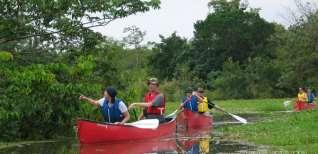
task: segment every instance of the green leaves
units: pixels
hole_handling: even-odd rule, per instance
[[[2,62],[13,60],[13,55],[9,52],[4,51],[0,51],[0,61],[4,61]]]
[[[176,78],[179,76],[175,76],[177,70],[177,66],[183,64],[187,64],[189,59],[191,59],[192,58],[188,56],[190,51],[190,46],[185,38],[182,38],[176,35],[176,33],[172,33],[169,37],[165,38],[161,35],[161,43],[156,44],[156,46],[154,49],[149,61],[151,68],[152,72],[160,78],[162,79],[166,79],[170,80],[175,77]]]
[[[27,41],[34,42],[32,46],[34,50],[40,47],[49,50],[53,45],[55,48],[62,49],[68,47],[80,47],[86,41],[85,35],[87,34],[89,27],[104,26],[116,19],[125,17],[140,12],[144,12],[149,10],[152,8],[156,9],[159,8],[160,0],[103,0],[83,0],[79,1],[75,0],[43,0],[41,1],[35,0],[23,2],[17,1],[0,1],[1,10],[0,13],[2,18],[0,18],[0,44],[4,45],[13,43],[15,46],[8,49],[11,50],[16,49],[16,46],[21,47],[28,45]],[[48,43],[52,46],[47,47]],[[90,33],[96,33],[91,31],[90,31]]]
[[[213,12],[209,14],[205,20],[199,21],[194,25],[195,29],[193,43],[193,49],[191,53],[192,57],[196,57],[192,59],[192,60],[195,65],[192,69],[199,74],[201,79],[206,79],[208,73],[212,71],[217,71],[221,70],[224,63],[228,58],[232,58],[233,61],[237,61],[241,64],[246,63],[248,59],[259,56],[266,57],[270,56],[272,51],[263,50],[267,47],[268,43],[267,39],[274,33],[274,26],[270,23],[267,22],[258,15],[258,12],[248,11],[240,6],[240,0],[229,1],[221,0],[215,0],[210,3]]]

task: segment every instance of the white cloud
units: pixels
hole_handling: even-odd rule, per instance
[[[119,19],[115,21],[104,27],[98,27],[93,29],[105,35],[113,37],[116,39],[120,39],[126,35],[122,33],[124,28],[130,26],[135,25],[142,30],[147,32],[145,39],[147,41],[159,41],[159,34],[166,36],[168,36],[175,31],[176,31],[178,35],[188,38],[193,37],[193,25],[196,21],[204,19],[208,13],[208,9],[207,5],[210,0],[162,0],[161,9],[159,10],[152,10],[148,12],[136,14],[123,19]],[[272,22],[276,22],[285,25],[291,24],[289,20],[288,21],[290,11],[289,9],[295,10],[294,0],[249,0],[249,6],[253,8],[261,8],[260,15],[268,21]],[[313,0],[305,0],[308,1],[315,1]]]

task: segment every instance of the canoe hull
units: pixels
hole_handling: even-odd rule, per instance
[[[175,132],[176,124],[176,120],[174,119],[166,123],[162,124],[161,123],[157,129],[147,129],[139,128],[132,126],[123,125],[119,125],[100,123],[95,122],[86,120],[82,120],[80,119],[77,123],[77,133],[80,143],[85,144],[99,143],[110,142],[122,141],[133,140],[140,140],[152,138],[165,137],[171,136]]]
[[[193,136],[196,132],[199,132],[196,130],[200,130],[200,132],[205,131],[209,132],[212,131],[213,125],[213,118],[211,115],[203,114],[195,112],[189,111],[191,110],[184,109],[178,116],[177,120],[178,128],[177,130],[178,134],[182,134],[186,133],[186,136],[191,135],[189,136]]]
[[[294,107],[294,111],[300,111],[313,109],[317,108],[317,107],[316,103],[309,103],[298,101],[296,103],[295,101]]]
[[[132,141],[159,138],[164,138],[171,137],[177,133],[184,132],[190,133],[190,134],[196,130],[211,130],[213,122],[212,116],[197,113],[187,110],[183,110],[177,117],[172,119],[168,122],[159,125],[158,129],[148,129],[138,128],[133,126],[123,125],[116,125],[112,124],[100,123],[92,121],[80,119],[77,122],[77,135],[81,144],[88,144],[123,141]],[[180,130],[176,130],[177,126],[178,121],[178,127],[183,128]]]

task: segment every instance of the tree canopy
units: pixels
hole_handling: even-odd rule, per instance
[[[90,28],[98,26],[103,26],[116,19],[125,17],[140,12],[144,12],[149,10],[152,8],[159,8],[160,0],[100,0],[96,1],[92,0],[62,0],[22,1],[14,1],[2,0],[0,3],[1,8],[0,13],[0,21],[1,25],[0,30],[0,44],[7,44],[6,50],[23,49],[26,44],[31,46],[35,49],[44,49],[65,50],[74,47],[78,47],[82,45],[91,47],[97,44],[96,39],[101,38],[100,34],[94,33]],[[7,47],[12,44],[11,48]],[[16,47],[18,45],[21,47]]]

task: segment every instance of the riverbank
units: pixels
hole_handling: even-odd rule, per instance
[[[301,112],[297,113],[293,112],[289,112],[292,106],[292,102],[286,107],[283,102],[287,99],[260,99],[256,100],[235,100],[217,101],[213,102],[227,111],[238,115],[247,119],[249,123],[245,125],[233,125],[218,127],[214,130],[221,133],[220,139],[228,141],[237,141],[240,143],[249,143],[262,146],[264,145],[279,149],[282,149],[290,151],[296,151],[313,152],[318,151],[318,134],[317,130],[318,126],[315,121],[318,117],[318,112],[316,111]],[[229,121],[236,122],[236,120],[225,114],[215,110],[211,110],[212,113],[216,122],[225,121]],[[42,141],[30,142],[0,143],[0,150],[9,147],[17,147],[30,144],[39,143]],[[169,114],[178,108],[180,104],[179,102],[168,102],[166,113]]]
[[[222,132],[223,136],[222,137],[226,140],[232,140],[252,143],[260,145],[268,145],[278,149],[282,149],[293,152],[318,152],[318,131],[315,131],[318,129],[318,125],[316,121],[318,118],[318,111],[316,110],[300,112],[276,112],[285,108],[285,106],[280,103],[276,102],[284,102],[280,100],[273,101],[263,100],[255,100],[254,104],[252,100],[246,101],[240,100],[242,101],[231,101],[233,102],[225,101],[220,103],[225,109],[232,110],[243,109],[238,112],[241,114],[253,112],[257,112],[261,113],[268,112],[265,119],[258,122],[244,125],[240,125],[232,126],[228,127],[218,128],[218,131]],[[286,108],[290,108],[291,104]],[[270,106],[274,107],[271,110]]]
[[[26,145],[36,144],[51,143],[58,142],[56,141],[49,140],[47,141],[27,141],[11,142],[6,142],[8,143],[1,142],[0,145],[0,150],[2,149],[16,147],[20,147]]]

